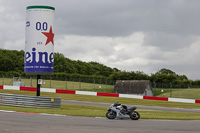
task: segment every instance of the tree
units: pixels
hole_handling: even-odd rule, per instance
[[[71,77],[75,78],[86,77],[91,79],[96,78],[102,79],[121,80],[149,80],[149,78],[152,82],[165,83],[170,84],[168,83],[185,84],[195,84],[200,85],[199,81],[194,81],[188,80],[187,76],[185,75],[179,75],[177,74],[173,71],[169,69],[163,68],[154,74],[148,75],[141,71],[122,71],[116,68],[111,68],[107,66],[94,61],[90,62],[86,62],[78,60],[72,60],[68,58],[66,58],[63,54],[59,53],[54,53],[54,66],[55,78],[58,79],[64,79],[64,77],[73,78]],[[0,68],[1,74],[14,75],[25,75],[23,71],[24,71],[24,51],[10,50],[0,49]]]
[[[170,74],[175,75],[176,73],[169,69],[163,68],[156,73],[157,74]]]
[[[13,60],[6,56],[1,56],[0,58],[0,62],[1,66],[0,64],[0,70],[3,71],[8,72],[9,71],[13,71],[15,66],[14,62],[13,61]]]
[[[151,81],[161,83],[174,83],[176,84],[189,83],[188,78],[184,75],[179,75],[172,71],[172,70],[164,68],[163,68],[157,72],[156,73],[151,75]]]

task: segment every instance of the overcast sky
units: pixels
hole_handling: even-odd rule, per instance
[[[177,74],[186,75],[188,78],[193,80],[200,79],[200,26],[200,0],[0,0],[0,48],[15,50],[25,50],[25,29],[26,7],[32,5],[40,5],[55,6],[55,26],[54,51],[61,53],[66,57],[75,60],[88,61],[95,61],[106,65],[113,68],[117,68],[121,70],[130,71],[142,71],[147,74],[155,73],[162,68],[166,68],[176,72]]]

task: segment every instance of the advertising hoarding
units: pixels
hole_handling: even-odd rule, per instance
[[[54,16],[55,8],[50,6],[28,6],[26,9],[26,24],[25,47],[24,72],[28,75],[48,75],[52,73],[54,69]]]

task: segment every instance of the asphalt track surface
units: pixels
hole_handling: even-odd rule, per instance
[[[176,108],[161,107],[155,106],[149,106],[133,105],[126,105],[129,106],[135,106],[139,109],[146,110],[154,110],[165,111],[169,111],[184,112],[189,112],[196,113],[200,113],[200,109],[192,109]],[[62,104],[72,104],[81,105],[94,106],[109,107],[110,104],[111,106],[111,103],[100,103],[90,102],[82,101],[66,100],[62,100]]]
[[[130,132],[139,133],[195,133],[199,133],[200,129],[200,121],[189,121],[169,120],[139,120],[135,121],[131,120],[111,120],[104,118],[77,117],[71,116],[63,116],[35,114],[31,114],[11,112],[0,112],[0,133],[106,133],[104,132],[113,133],[132,133]]]

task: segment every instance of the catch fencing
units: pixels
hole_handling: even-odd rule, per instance
[[[162,83],[157,83],[153,82],[152,84],[151,82],[152,88],[152,89],[154,96],[166,97],[175,98],[181,98],[194,99],[198,99],[199,101],[200,97],[200,85],[181,84],[177,84],[167,83],[169,84],[165,83],[166,84]]]
[[[0,105],[16,106],[25,107],[43,108],[60,108],[61,106],[61,98],[47,97],[40,97],[34,96],[20,95],[8,94],[0,93]]]
[[[118,93],[114,91],[114,87],[116,83],[116,81],[107,79],[101,79],[81,78],[71,78],[66,78],[62,80],[54,79],[50,76],[48,78],[46,77],[41,77],[42,79],[42,83],[41,88],[47,88],[52,89],[52,88],[64,90],[88,91],[95,92],[116,93]],[[174,98],[179,98],[196,99],[200,99],[200,83],[199,85],[185,84],[162,83],[155,82],[151,82],[150,85],[152,89],[153,96],[167,97]],[[0,85],[16,86],[35,87],[36,87],[37,83],[36,78],[34,77],[27,78],[23,77],[5,77],[0,75]],[[125,91],[122,93],[126,94],[129,94],[131,86],[126,86],[128,87],[122,91]]]
[[[60,80],[53,79],[53,78],[49,76],[48,78],[46,77],[42,77],[41,75],[42,83],[41,87],[44,88],[53,88],[67,90],[73,90],[88,91],[101,92],[105,92],[112,93],[114,88],[115,82],[116,81],[105,79],[99,79],[81,78],[75,78]],[[7,85],[12,86],[10,85],[17,86],[23,86],[32,87],[36,87],[37,83],[37,81],[36,77],[25,78],[23,77],[8,77],[0,76],[0,85]]]

